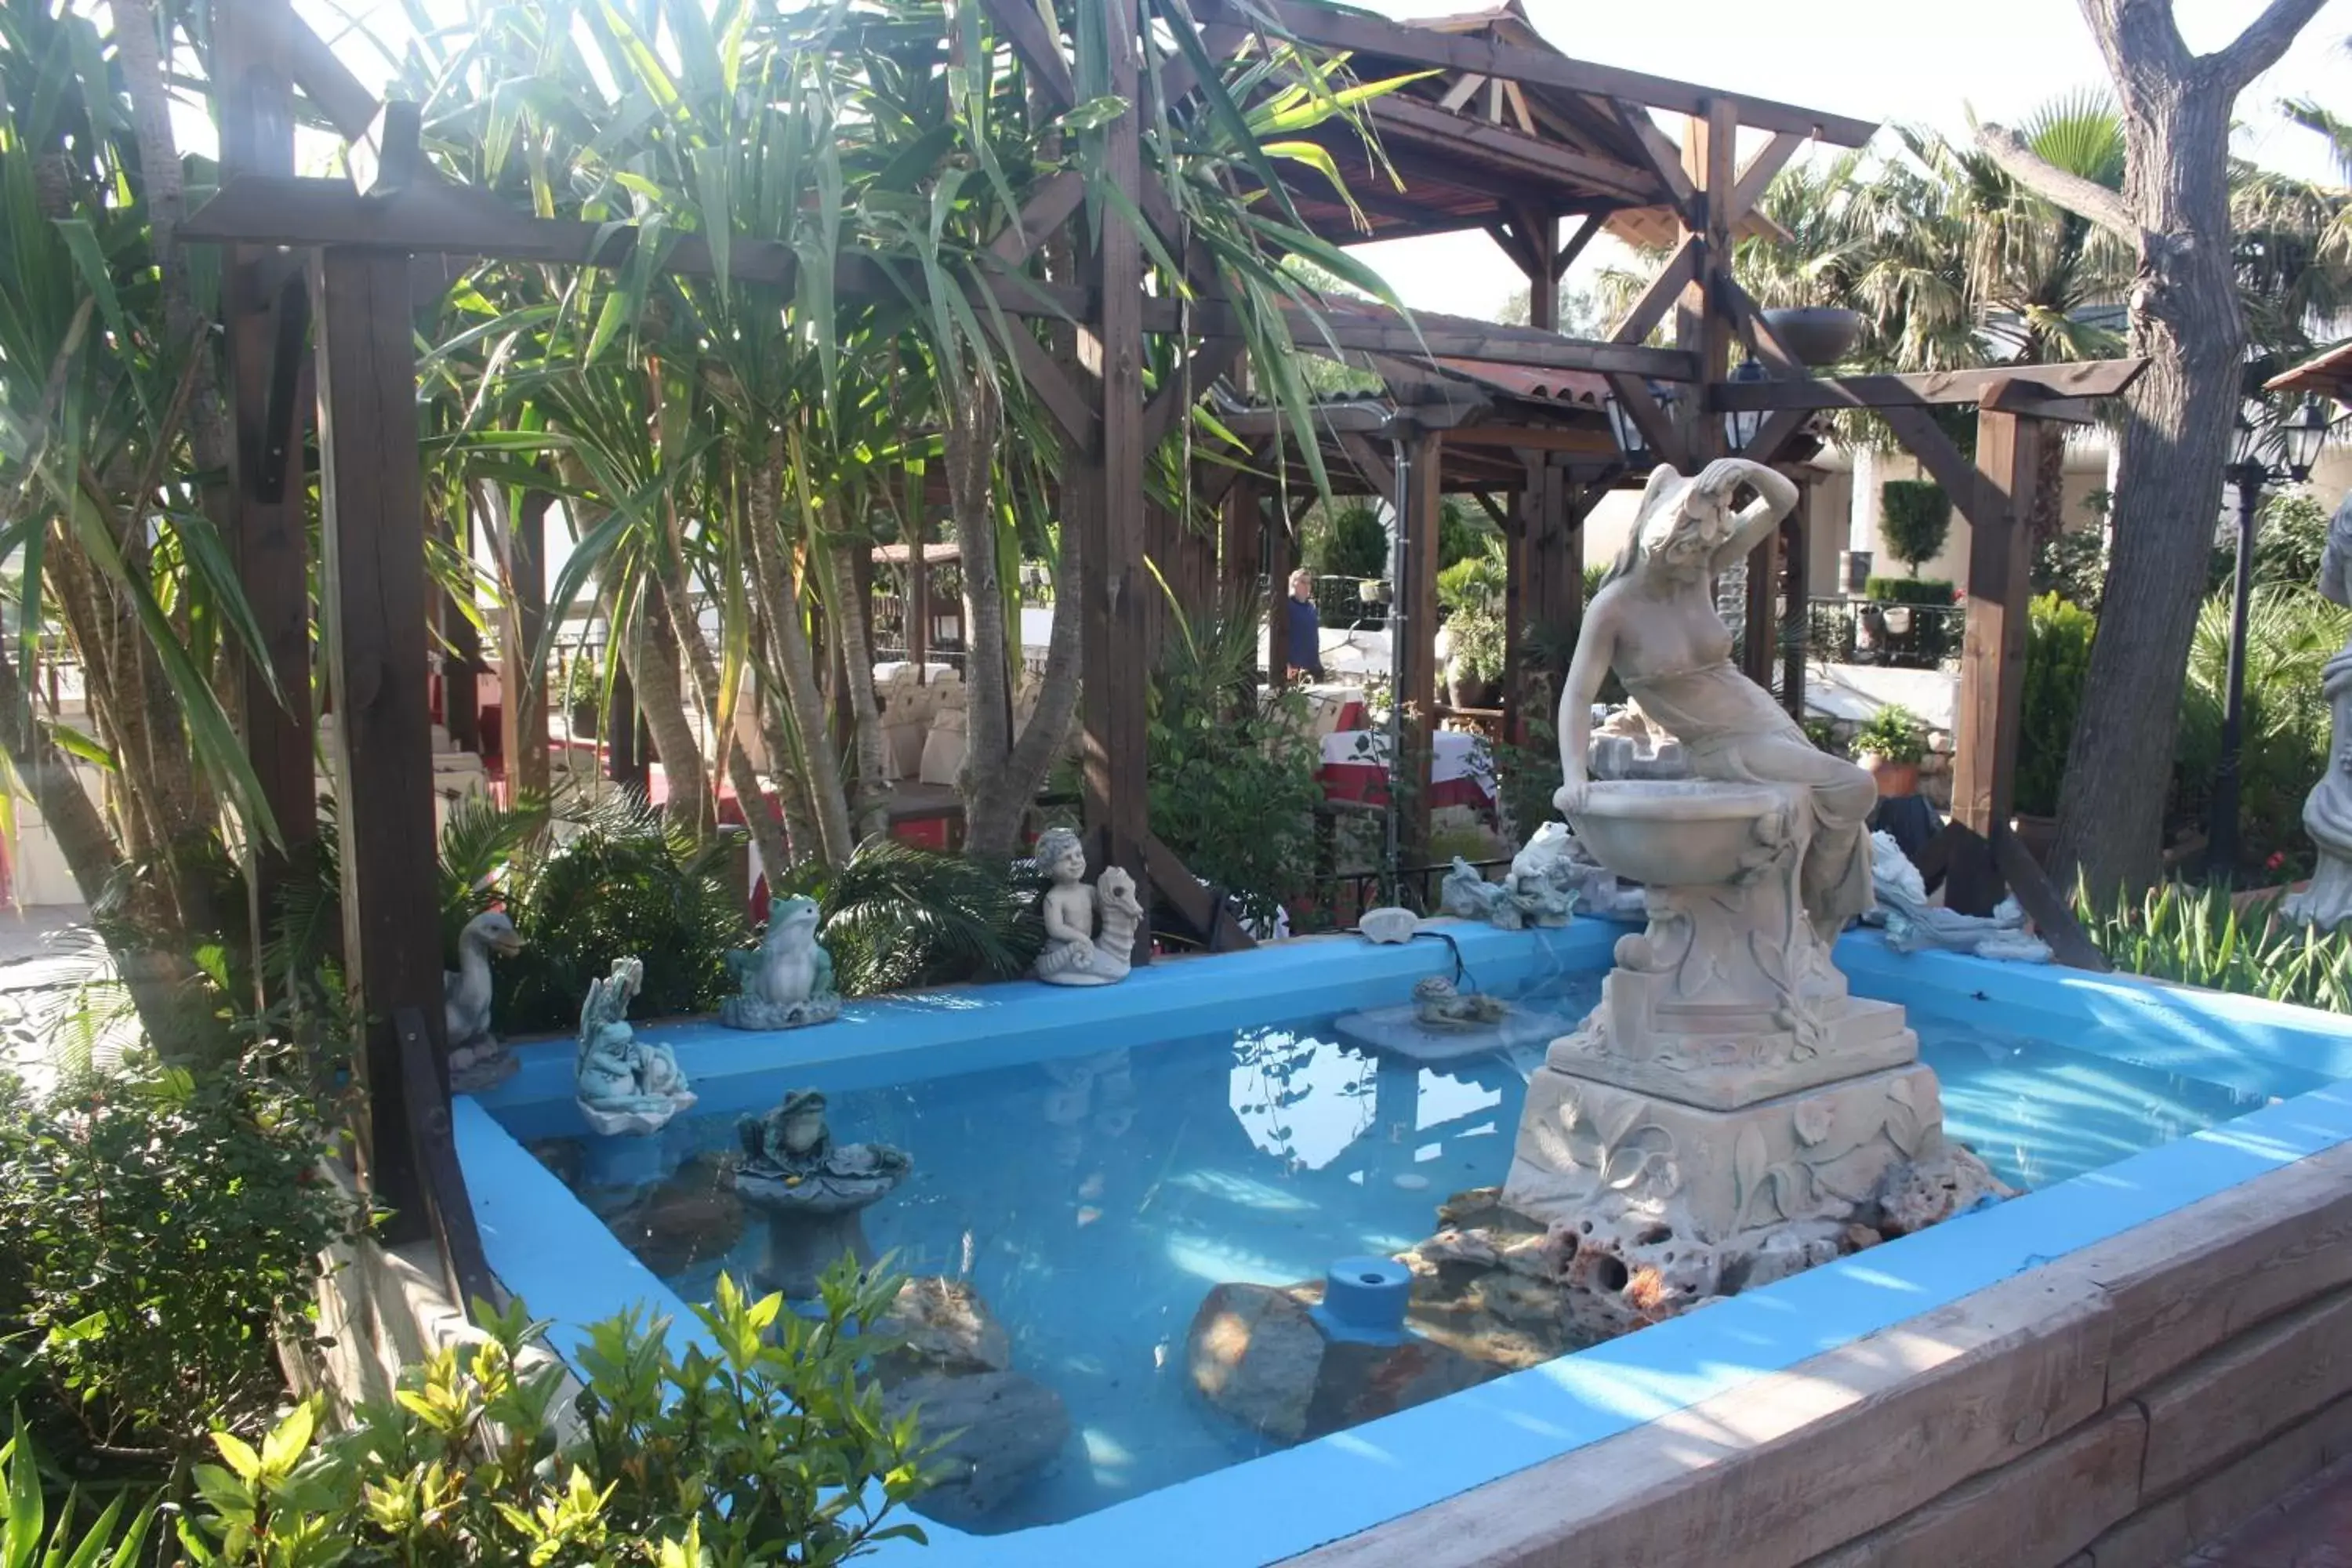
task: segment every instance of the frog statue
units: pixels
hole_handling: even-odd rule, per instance
[[[1509,1014],[1508,1004],[1482,993],[1461,993],[1452,981],[1443,976],[1428,976],[1416,983],[1413,993],[1415,1020],[1425,1029],[1451,1033],[1494,1027]]]
[[[826,1099],[814,1089],[789,1092],[776,1110],[738,1122],[742,1154],[734,1174],[735,1190],[747,1205],[766,1213],[769,1231],[765,1258],[753,1268],[761,1289],[781,1290],[793,1301],[815,1297],[817,1279],[824,1268],[845,1251],[866,1264],[874,1259],[858,1213],[894,1190],[912,1170],[911,1158],[900,1150],[883,1144],[835,1144],[825,1121]]]
[[[739,984],[739,994],[723,1001],[719,1020],[728,1026],[749,1030],[773,1030],[797,1027],[831,1021],[838,1016],[842,1001],[835,988],[831,956],[815,937],[820,917],[817,904],[807,897],[792,897],[772,907],[766,931],[757,949],[728,953],[728,967]]]
[[[643,963],[634,956],[614,960],[608,977],[593,983],[581,1012],[575,1068],[575,1090],[580,1110],[596,1132],[606,1135],[651,1134],[698,1100],[669,1047],[637,1040],[625,1015],[643,983]]]

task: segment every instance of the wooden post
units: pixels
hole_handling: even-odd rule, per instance
[[[1398,762],[1404,796],[1395,806],[1404,812],[1399,833],[1402,857],[1408,867],[1428,863],[1439,677],[1434,650],[1437,614],[1436,578],[1439,571],[1444,432],[1429,429],[1411,438],[1409,478],[1402,509],[1402,572],[1393,592],[1403,614],[1398,647],[1392,642],[1393,699],[1402,707],[1403,744]]]
[[[1099,315],[1079,333],[1079,360],[1099,381],[1101,418],[1087,459],[1076,465],[1079,502],[1073,522],[1082,532],[1079,592],[1084,667],[1084,816],[1097,866],[1120,865],[1145,889],[1148,811],[1146,706],[1145,595],[1157,590],[1142,571],[1145,548],[1143,338],[1141,312],[1144,267],[1139,236],[1120,213],[1106,212],[1087,262]],[[1139,25],[1137,0],[1105,0],[1102,31],[1108,58],[1108,91],[1131,106],[1138,103]],[[1131,108],[1105,127],[1103,174],[1120,190],[1140,190],[1139,110]],[[1149,928],[1137,931],[1136,963],[1149,963]]]
[[[341,855],[345,977],[363,1035],[353,1064],[370,1106],[361,1142],[362,1172],[375,1199],[394,1210],[387,1235],[395,1241],[424,1236],[427,1219],[410,1142],[415,1118],[444,1107],[415,1105],[404,1085],[394,1015],[415,1008],[433,1046],[436,1091],[446,1105],[446,1068],[430,728],[425,529],[415,413],[416,374],[405,254],[336,248],[322,253],[312,281],[319,310],[318,374],[324,513],[323,585],[331,608],[326,653],[336,718],[331,758],[343,830]]]
[[[907,570],[908,592],[903,601],[907,624],[908,657],[916,670],[919,684],[927,683],[931,612],[930,579],[924,527],[919,522],[915,527]]]
[[[1530,546],[1531,517],[1540,470],[1529,461],[1527,484],[1507,495],[1503,527],[1506,538],[1505,636],[1502,737],[1507,745],[1526,744],[1526,708],[1534,696],[1537,672],[1529,668],[1525,647],[1532,575],[1539,568]]]
[[[1978,415],[1977,458],[1979,506],[1969,517],[1971,531],[1953,786],[1953,818],[1989,841],[2008,826],[2012,806],[2027,640],[2032,513],[2039,474],[2042,421],[1982,408]],[[1965,886],[1957,861],[1947,901],[1964,912],[1987,913],[2001,894],[2001,878],[1987,867],[1990,887]]]
[[[1780,530],[1777,529],[1752,549],[1747,566],[1742,671],[1759,685],[1769,690],[1777,651],[1775,601],[1779,591]]]
[[[478,676],[481,666],[479,631],[474,618],[478,605],[466,604],[455,592],[438,594],[441,632],[446,649],[442,657],[443,725],[457,749],[478,754],[481,748]],[[471,574],[473,532],[470,502],[462,499],[450,521],[450,547],[467,571],[464,594],[475,593]]]
[[[1805,683],[1810,622],[1810,556],[1815,487],[1808,480],[1801,480],[1798,505],[1781,526],[1784,562],[1783,595],[1785,618],[1795,627],[1794,636],[1785,636],[1782,652],[1782,694],[1785,710],[1801,724],[1805,716]]]
[[[1524,235],[1538,265],[1525,269],[1529,281],[1529,324],[1549,331],[1559,331],[1561,268],[1557,261],[1559,252],[1559,218],[1555,213],[1527,214]]]
[[[270,289],[263,272],[279,255],[272,247],[235,246],[226,255],[222,286],[229,411],[236,443],[224,537],[262,643],[263,661],[237,658],[237,707],[247,752],[283,846],[274,849],[262,836],[249,836],[252,929],[257,947],[268,934],[289,876],[303,876],[316,839],[316,785],[311,715],[311,657],[306,482],[302,455],[308,410],[299,391],[310,310],[304,280],[298,270]],[[295,171],[289,47],[294,19],[286,0],[253,0],[220,8],[213,25],[223,174],[290,174]]]
[[[530,796],[545,799],[551,791],[547,686],[544,675],[535,678],[530,665],[544,633],[546,620],[545,559],[546,518],[555,498],[549,492],[527,491],[511,513],[507,554],[509,577],[501,624],[501,747],[510,802]]]
[[[1288,579],[1297,567],[1297,539],[1291,518],[1281,505],[1266,508],[1264,522],[1266,629],[1267,638],[1266,674],[1269,686],[1277,689],[1286,683],[1291,656],[1287,610]]]
[[[1678,402],[1676,416],[1685,450],[1698,466],[1725,451],[1726,443],[1720,417],[1706,410],[1702,389],[1727,379],[1733,330],[1722,309],[1718,279],[1728,281],[1732,258],[1732,202],[1736,181],[1737,102],[1721,98],[1709,102],[1706,114],[1689,116],[1684,148],[1684,168],[1698,192],[1701,251],[1698,268],[1677,306],[1676,347],[1699,355],[1699,383]]]
[[[1262,494],[1258,480],[1246,475],[1234,480],[1222,503],[1222,534],[1219,563],[1219,615],[1234,616],[1253,613],[1256,605],[1264,532]]]

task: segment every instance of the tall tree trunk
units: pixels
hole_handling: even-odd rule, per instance
[[[627,669],[635,701],[644,719],[663,767],[667,788],[665,814],[683,823],[698,841],[713,837],[716,825],[715,802],[699,746],[688,715],[678,665],[677,640],[659,589],[648,583],[641,587],[635,610],[624,622],[614,616],[614,645]]]
[[[2101,892],[2147,886],[2161,873],[2162,832],[2183,681],[2210,543],[2221,513],[2222,469],[2242,391],[2246,335],[2232,265],[2227,163],[2232,109],[2240,91],[2281,56],[2323,0],[2274,0],[2228,49],[2193,57],[2175,27],[2170,0],[2080,0],[2118,92],[2126,128],[2126,175],[2121,196],[2044,164],[2011,132],[1989,125],[1979,133],[1981,146],[2025,186],[2134,243],[2140,265],[2130,300],[2132,350],[2150,362],[2127,395],[2113,555],[2062,796],[2057,858]]]
[[[856,786],[852,804],[855,831],[861,840],[886,829],[887,789],[884,740],[873,673],[874,661],[867,616],[855,552],[868,548],[863,533],[847,540],[833,540],[821,547],[830,571],[833,593],[827,619],[845,672],[851,718]]]
[[[785,471],[782,435],[771,434],[751,475],[747,508],[749,527],[762,587],[775,663],[803,763],[803,786],[815,817],[821,854],[828,865],[844,865],[854,851],[856,841],[842,782],[840,760],[826,717],[813,651],[800,610],[796,583],[784,569],[784,541],[777,524]],[[780,769],[787,759],[780,756],[772,761]]]

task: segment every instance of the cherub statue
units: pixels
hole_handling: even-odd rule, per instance
[[[830,1021],[838,1016],[842,1000],[835,987],[833,963],[827,951],[815,938],[820,911],[814,901],[803,896],[786,899],[772,909],[767,929],[757,949],[728,953],[728,965],[740,985],[740,994],[722,1002],[721,1022],[730,1027],[756,1030],[785,1029]]]
[[[1063,985],[1103,985],[1126,978],[1130,968],[1135,933],[1145,917],[1132,879],[1121,867],[1107,867],[1093,888],[1085,884],[1086,855],[1077,835],[1066,827],[1053,827],[1039,837],[1036,859],[1052,882],[1040,904],[1047,941],[1032,971],[1038,980]]]
[[[2318,850],[2315,872],[2308,888],[2287,900],[2283,907],[2285,916],[2331,930],[2352,920],[2352,642],[2324,667],[2321,689],[2332,711],[2329,763],[2305,801],[2303,825]],[[2323,555],[2318,588],[2327,599],[2352,607],[2352,497],[2347,497],[2332,519]]]
[[[609,977],[593,983],[582,1007],[575,1069],[575,1092],[580,1108],[595,1131],[606,1134],[651,1134],[697,1101],[670,1047],[637,1040],[625,1015],[642,985],[643,963],[634,956],[614,961]]]

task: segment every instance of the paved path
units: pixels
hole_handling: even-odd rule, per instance
[[[2343,1460],[2284,1496],[2221,1539],[2186,1559],[2179,1568],[2352,1568],[2352,1459]]]

